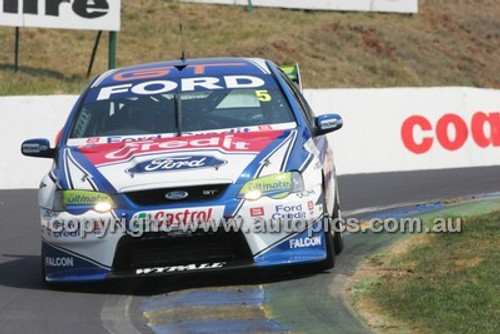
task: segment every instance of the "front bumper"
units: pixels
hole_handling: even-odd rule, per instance
[[[134,216],[147,211],[129,210],[116,210],[111,214],[98,214],[94,212],[76,213],[56,213],[42,210],[42,259],[45,270],[45,279],[50,282],[77,282],[103,280],[111,278],[155,276],[182,273],[209,272],[247,268],[255,268],[312,263],[324,260],[327,256],[325,236],[322,218],[323,207],[320,189],[300,194],[292,194],[284,199],[278,200],[263,198],[255,202],[241,201],[233,210],[234,204],[228,212],[229,205],[217,204],[225,207],[224,216],[236,214],[242,223],[238,227],[239,231],[198,232],[187,235],[176,235],[157,233],[149,233],[135,238],[127,232]],[[105,233],[94,223],[95,229],[84,235],[80,232],[61,231],[56,233],[47,227],[49,221],[60,220],[71,220],[80,226],[87,220],[92,219],[102,220],[123,217],[122,224],[117,224],[113,230]],[[291,231],[284,228],[278,230],[266,231],[264,224],[257,225],[270,219],[274,220],[285,219],[291,223]],[[302,228],[305,222],[309,222],[309,229]],[[187,207],[192,210],[201,207],[192,205]],[[157,209],[150,212],[162,211]]]

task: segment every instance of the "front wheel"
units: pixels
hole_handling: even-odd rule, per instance
[[[48,283],[46,279],[46,270],[44,260],[45,262],[45,256],[43,244],[42,243],[41,250],[41,254],[40,252],[41,257],[41,261],[40,262],[41,266],[41,270],[42,280],[43,284],[47,285]]]
[[[317,270],[322,271],[330,269],[334,267],[335,263],[335,256],[336,252],[334,243],[335,235],[333,230],[331,227],[331,219],[328,214],[327,206],[326,205],[326,201],[324,201],[323,206],[324,207],[323,222],[330,222],[330,228],[324,232],[325,244],[327,255],[326,259],[316,264]]]
[[[336,256],[337,255],[339,254],[343,251],[344,247],[344,243],[342,234],[341,229],[341,224],[339,220],[341,218],[339,202],[338,201],[338,196],[336,196],[334,207],[333,215],[333,222],[335,225],[334,233],[333,238],[333,244]]]

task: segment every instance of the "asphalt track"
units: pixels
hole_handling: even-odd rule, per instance
[[[243,326],[250,331],[281,331],[358,333],[366,330],[345,303],[341,291],[361,259],[386,245],[389,241],[386,235],[357,234],[347,237],[345,251],[337,260],[336,267],[330,272],[314,275],[299,274],[290,272],[268,273],[237,273],[223,276],[199,275],[190,278],[178,277],[166,280],[130,281],[69,288],[55,291],[49,290],[41,283],[39,251],[40,245],[36,191],[30,190],[0,191],[0,222],[2,229],[0,236],[0,333],[91,333],[178,332],[196,329],[195,321],[185,328],[178,318],[187,307],[194,306],[203,312],[228,312],[229,321],[222,324],[212,323],[212,330],[238,331]],[[339,179],[342,209],[351,215],[358,215],[404,204],[434,201],[445,198],[500,191],[500,167],[487,167],[433,171],[344,176]],[[146,326],[143,315],[147,316],[153,329]],[[168,307],[174,307],[176,314],[168,313]],[[266,320],[271,312],[274,320]],[[166,295],[160,299],[152,296]],[[231,317],[241,320],[231,322]]]

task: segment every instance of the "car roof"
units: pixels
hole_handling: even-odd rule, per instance
[[[270,75],[271,73],[266,60],[258,58],[200,58],[196,59],[177,60],[144,64],[107,71],[96,78],[91,86],[92,88],[118,84],[133,81],[143,80],[152,73],[156,73],[151,77],[158,78],[157,73],[164,71],[164,77],[176,78],[191,77],[198,75],[211,76],[230,75]]]

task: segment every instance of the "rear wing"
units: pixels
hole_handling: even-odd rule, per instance
[[[281,70],[288,76],[288,78],[298,86],[301,92],[303,90],[301,77],[300,72],[299,64],[298,63],[294,65],[286,65],[280,66]]]

